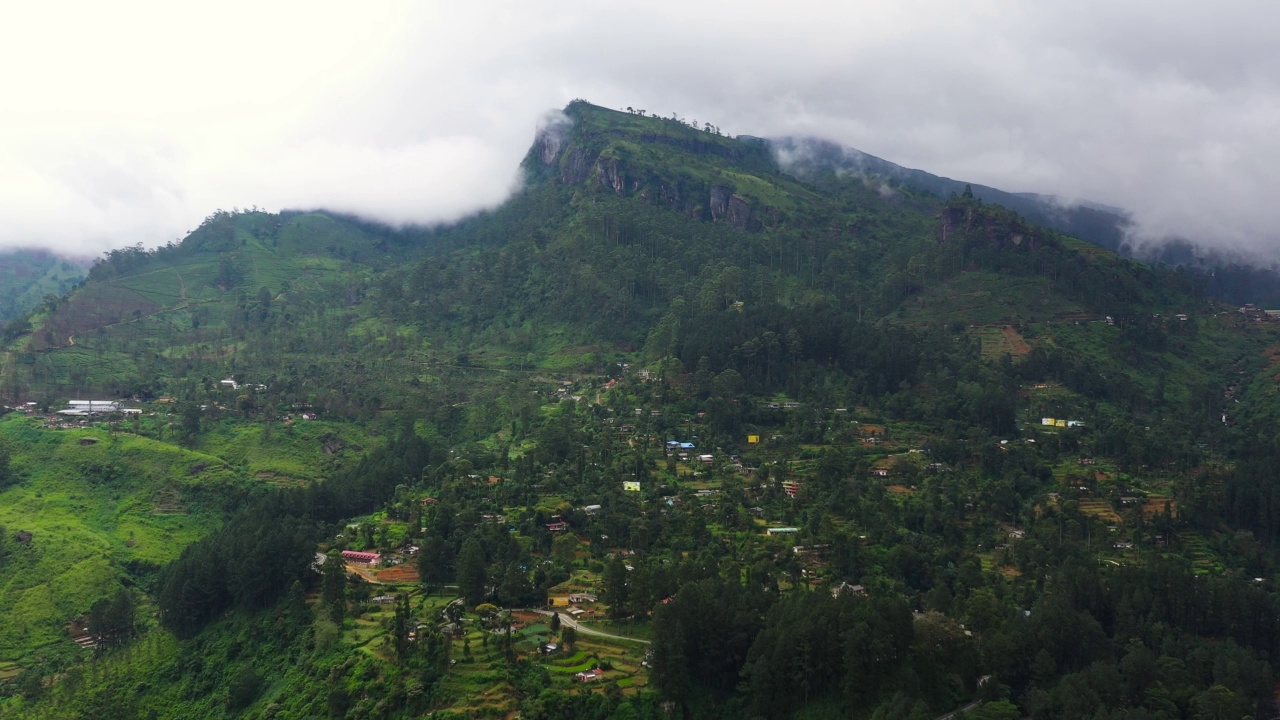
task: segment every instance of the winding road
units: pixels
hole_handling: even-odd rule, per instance
[[[601,631],[592,629],[584,626],[571,617],[564,614],[560,614],[562,625],[573,628],[578,632],[588,635],[610,639],[634,642],[645,644],[651,644],[651,641],[643,639],[606,633]],[[558,613],[554,611],[535,609],[530,611],[550,617]]]

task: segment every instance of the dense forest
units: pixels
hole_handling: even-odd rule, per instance
[[[111,252],[80,287],[7,328],[0,391],[21,409],[0,420],[0,581],[22,626],[0,631],[0,718],[147,717],[902,718],[1232,718],[1273,716],[1280,631],[1276,582],[1279,326],[1260,310],[1221,305],[1211,282],[1183,270],[1148,266],[1034,223],[967,190],[939,198],[875,174],[787,175],[764,144],[667,119],[573,103],[536,141],[524,163],[526,187],[503,206],[452,226],[395,230],[328,213],[215,212],[183,243]],[[83,419],[49,413],[80,394],[124,398],[130,412]],[[75,589],[30,578],[91,556],[94,576]],[[31,511],[67,517],[34,525]]]

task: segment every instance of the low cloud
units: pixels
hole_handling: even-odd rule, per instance
[[[516,166],[529,147],[542,114],[578,96],[609,107],[631,106],[716,124],[732,134],[821,136],[903,165],[1004,189],[1092,200],[1132,211],[1135,242],[1155,242],[1169,234],[1276,258],[1280,227],[1271,210],[1274,168],[1280,165],[1280,62],[1271,37],[1280,9],[1254,3],[1106,2],[1095,0],[1030,4],[1001,0],[974,5],[924,0],[845,6],[798,0],[781,16],[775,3],[564,2],[551,9],[513,3],[385,3],[369,8],[337,3],[221,4],[200,9],[152,2],[68,8],[29,4],[7,23],[23,29],[0,49],[0,74],[7,90],[6,131],[0,139],[0,247],[42,245],[84,254],[141,242],[150,246],[180,237],[217,207],[329,207],[397,224],[446,222],[501,202],[516,184]]]

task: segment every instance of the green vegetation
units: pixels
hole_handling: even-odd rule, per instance
[[[116,251],[94,267],[85,286],[7,332],[0,393],[43,405],[74,395],[136,396],[141,414],[55,431],[33,415],[0,421],[10,463],[0,466],[0,717],[313,717],[738,718],[931,718],[974,702],[970,717],[1238,718],[1270,708],[1280,647],[1276,578],[1280,325],[1214,304],[1196,278],[1119,258],[965,195],[938,199],[876,178],[834,173],[801,181],[780,173],[765,144],[682,122],[573,103],[528,153],[525,190],[501,207],[448,228],[392,230],[322,213],[216,213],[180,245]],[[83,620],[94,653],[73,643],[69,620]]]
[[[56,305],[63,296],[80,284],[86,275],[89,264],[85,261],[62,258],[45,251],[33,250],[12,250],[0,254],[0,321],[12,321],[39,307],[49,310]]]

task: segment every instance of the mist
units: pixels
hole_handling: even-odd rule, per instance
[[[1280,60],[1270,39],[1280,8],[1242,3],[1137,2],[957,3],[910,0],[890,5],[795,2],[781,15],[777,3],[564,2],[549,10],[516,3],[383,3],[370,7],[323,2],[178,7],[161,3],[30,5],[9,11],[12,33],[0,47],[7,108],[0,148],[0,247],[45,247],[80,256],[140,242],[149,247],[180,238],[216,209],[325,207],[397,225],[448,222],[500,203],[518,186],[517,168],[546,112],[577,99],[714,123],[730,134],[818,136],[915,169],[1017,192],[1034,192],[1122,207],[1133,216],[1133,243],[1151,245],[1170,235],[1272,259],[1280,255],[1280,222],[1270,210],[1274,168],[1280,165]]]

